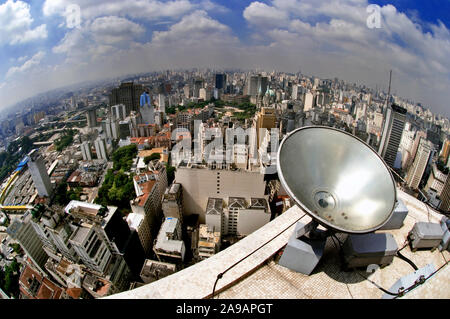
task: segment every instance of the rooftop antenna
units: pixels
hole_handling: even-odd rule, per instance
[[[386,109],[389,106],[390,100],[391,83],[392,75],[392,69],[390,70],[389,81],[388,92],[385,105],[386,105]]]

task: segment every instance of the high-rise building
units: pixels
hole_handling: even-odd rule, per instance
[[[148,171],[134,176],[133,180],[136,194],[136,198],[130,202],[132,213],[128,215],[127,220],[129,226],[137,232],[140,241],[145,253],[149,255],[152,243],[156,236],[157,229],[160,225],[161,209],[161,201],[164,191],[167,187],[167,174],[164,166],[160,164],[157,164],[154,171]]]
[[[395,104],[391,105],[393,106],[387,107],[384,122],[384,126],[382,132],[382,136],[380,144],[378,151],[379,154],[390,167],[393,167],[395,162],[405,123],[407,110]]]
[[[88,227],[80,226],[74,231],[69,240],[72,246],[80,257],[82,261],[88,268],[101,274],[104,274],[112,256],[106,244],[99,235],[98,235],[93,227]]]
[[[45,274],[45,264],[48,258],[48,256],[43,248],[43,243],[33,227],[31,221],[33,217],[31,211],[27,211],[22,217],[21,219],[14,219],[10,225],[7,230],[8,235],[12,238],[18,241],[20,245],[25,252],[28,257],[38,269],[42,274]]]
[[[198,79],[194,81],[193,90],[193,97],[199,98],[199,92],[202,87],[203,89],[204,83],[203,79]]]
[[[427,183],[424,188],[425,191],[428,192],[431,190],[435,190],[437,196],[441,196],[448,174],[446,174],[438,169],[437,165],[433,163],[431,172],[429,177]]]
[[[432,150],[432,146],[430,142],[423,138],[421,138],[413,164],[409,170],[408,175],[406,179],[408,186],[414,189],[418,189],[420,182],[422,178],[427,165]]]
[[[164,193],[162,201],[162,209],[165,217],[174,217],[182,221],[183,216],[182,195],[182,189],[181,184],[176,183],[172,183],[166,190]]]
[[[176,115],[176,128],[179,129],[185,129],[191,133],[192,135],[194,128],[194,117],[193,113],[187,112],[177,112]]]
[[[140,106],[139,111],[142,117],[143,124],[154,124],[155,120],[154,109],[151,103],[151,99],[148,93],[147,92],[143,92],[140,97]]]
[[[447,164],[449,158],[450,150],[450,139],[446,139],[442,147],[442,148],[439,158],[440,156],[441,161],[445,164]]]
[[[114,119],[123,120],[125,119],[127,115],[126,110],[126,106],[123,104],[119,104],[111,106],[111,111],[113,116],[112,118]]]
[[[80,145],[82,156],[84,161],[88,161],[92,160],[92,157],[91,144],[89,141],[85,141]]]
[[[440,197],[442,201],[440,206],[439,208],[445,212],[446,212],[450,211],[450,173],[447,177]]]
[[[112,89],[109,99],[110,105],[125,104],[127,114],[128,116],[133,109],[135,112],[139,112],[139,103],[141,94],[144,92],[144,87],[141,85],[135,84],[132,82],[124,82],[117,88]]]
[[[141,245],[135,233],[130,231],[130,229],[117,208],[112,206],[107,207],[95,204],[72,200],[65,208],[65,212],[74,218],[79,220],[78,224],[79,226],[72,234],[69,240],[84,264],[94,271],[104,274],[110,262],[109,261],[112,257],[116,259],[124,259],[128,269],[136,276],[138,276],[144,261],[144,253]]]
[[[161,112],[165,112],[166,100],[164,95],[163,94],[159,94],[158,97],[158,103],[159,109]]]
[[[153,250],[160,260],[172,261],[173,262],[184,261],[186,250],[184,242],[182,238],[181,222],[177,219],[172,217],[167,217],[164,221],[158,234]]]
[[[224,89],[226,85],[226,74],[216,74],[215,77],[215,88],[220,89]]]
[[[256,130],[257,143],[256,145],[258,149],[261,144],[262,140],[264,134],[261,134],[260,130],[263,129],[267,129],[270,133],[270,129],[278,127],[276,125],[277,117],[276,119],[275,109],[270,107],[262,107],[261,109],[256,115],[254,119],[253,126],[254,126]]]
[[[108,159],[107,149],[106,142],[104,138],[98,137],[95,141],[95,148],[97,156],[98,159],[102,159],[107,161]]]
[[[303,111],[305,112],[312,109],[314,106],[315,108],[315,103],[314,94],[310,92],[307,92],[305,95],[304,107]]]
[[[202,260],[210,257],[217,253],[220,249],[220,245],[221,235],[220,231],[214,227],[206,224],[199,225],[198,236],[197,252],[196,254],[200,260]]]
[[[266,93],[268,85],[268,78],[260,75],[253,75],[248,78],[247,87],[247,95],[254,97],[258,95],[263,95]]]
[[[48,197],[53,193],[53,189],[44,161],[43,157],[39,154],[38,149],[33,149],[28,155],[29,158],[28,165],[34,184],[37,190],[39,196],[44,197],[44,196]]]
[[[188,98],[190,98],[190,87],[187,83],[183,88],[183,92],[185,97]]]
[[[119,121],[118,125],[119,131],[119,138],[123,140],[126,140],[128,136],[129,138],[131,135],[131,129],[130,120],[128,117],[127,119],[123,121]]]
[[[266,199],[264,198],[251,198],[248,200],[243,197],[228,197],[226,202],[221,198],[209,198],[208,201],[205,214],[205,223],[210,227],[224,235],[243,236],[250,234],[270,221],[271,216]]]
[[[97,127],[97,119],[96,110],[95,108],[91,108],[86,111],[87,124],[89,128],[92,128]]]
[[[77,262],[79,258],[76,254],[74,249],[68,241],[75,228],[75,226],[70,223],[65,219],[64,212],[54,211],[42,205],[36,205],[30,212],[33,217],[30,221],[31,224],[43,244],[43,248],[49,256],[59,253],[69,260]]]
[[[110,124],[111,130],[112,139],[116,140],[119,139],[119,120],[115,119],[117,120],[111,120]]]
[[[201,88],[199,91],[199,98],[205,100],[203,101],[208,101],[210,100],[212,96],[211,92],[212,92],[210,87],[206,87],[208,88]]]
[[[193,168],[178,166],[175,175],[175,182],[181,184],[183,191],[183,211],[184,215],[199,214],[199,223],[205,223],[205,209],[209,198],[223,198],[236,196],[248,198],[263,198],[265,191],[264,175],[257,171],[232,170],[224,169]]]

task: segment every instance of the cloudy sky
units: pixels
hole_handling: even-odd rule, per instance
[[[306,74],[327,78],[338,77],[351,82],[362,83],[372,87],[387,87],[389,69],[393,69],[393,92],[422,103],[434,112],[450,117],[450,0],[407,1],[403,0],[380,1],[357,0],[261,0],[257,1],[235,0],[94,0],[36,0],[30,1],[0,0],[0,109],[41,92],[70,84],[139,72],[167,69],[201,67],[224,68],[257,68],[293,72],[301,71]]]

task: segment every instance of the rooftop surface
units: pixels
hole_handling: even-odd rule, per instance
[[[303,298],[319,299],[366,298],[381,298],[384,293],[372,283],[354,271],[342,272],[338,251],[329,237],[323,257],[311,275],[307,276],[279,265],[277,259],[279,251],[285,246],[293,231],[297,221],[307,223],[312,219],[298,207],[294,206],[272,221],[230,247],[207,259],[181,271],[150,284],[135,289],[107,297],[110,298],[156,299],[160,298],[177,299],[192,299],[211,298],[215,283],[215,298],[254,299]],[[417,221],[439,222],[441,215],[426,207],[423,203],[398,189],[397,195],[405,204],[409,211],[402,229],[377,231],[391,233],[394,237],[399,248],[403,247],[408,233]],[[408,293],[403,298],[450,298],[450,291],[448,287],[450,272],[448,264],[422,285]],[[395,258],[391,264],[371,274],[358,271],[381,287],[388,289],[400,278],[415,271],[412,267],[399,258]],[[418,269],[432,263],[436,270],[450,260],[450,253],[446,251],[419,250],[413,253],[408,246],[401,253],[416,263]],[[346,234],[337,234],[342,242],[345,238]],[[223,277],[216,282],[219,273],[224,273]],[[231,268],[236,262],[240,262]],[[250,254],[248,258],[243,258]]]

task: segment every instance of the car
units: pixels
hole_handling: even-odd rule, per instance
[[[8,253],[10,253],[11,254],[14,250],[12,247],[8,249]]]

